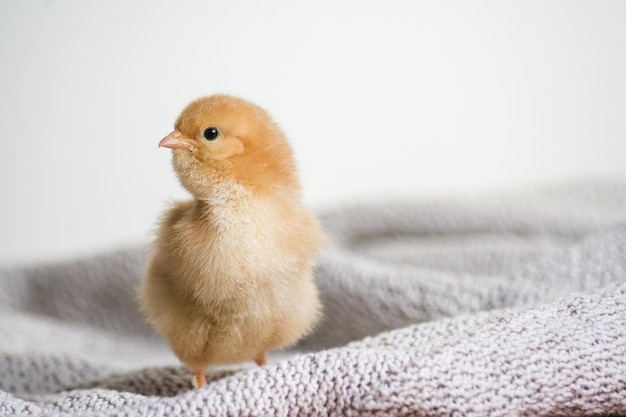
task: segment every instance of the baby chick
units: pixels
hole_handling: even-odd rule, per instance
[[[266,363],[267,351],[292,344],[311,331],[320,316],[321,307],[312,272],[313,260],[325,239],[317,220],[300,202],[300,189],[291,149],[284,134],[264,109],[244,100],[224,94],[197,99],[185,108],[175,123],[175,130],[160,141],[159,146],[172,149],[174,169],[181,183],[193,196],[192,200],[177,204],[165,213],[154,247],[153,255],[140,288],[140,302],[147,319],[168,341],[173,351],[193,374],[196,388],[206,384],[205,372],[208,366],[253,360],[260,366]]]

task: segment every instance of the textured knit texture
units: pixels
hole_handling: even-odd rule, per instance
[[[386,202],[348,206],[325,214],[322,219],[334,242],[319,258],[316,275],[325,306],[325,317],[315,333],[292,350],[271,354],[270,363],[261,369],[249,364],[212,368],[208,373],[209,385],[200,390],[191,389],[191,374],[178,364],[163,341],[145,324],[137,310],[135,292],[147,258],[144,248],[129,248],[89,258],[53,264],[7,267],[0,271],[0,415],[165,416],[384,416],[388,415],[435,416],[585,415],[626,414],[626,182],[595,181],[498,195],[489,198],[422,202]]]

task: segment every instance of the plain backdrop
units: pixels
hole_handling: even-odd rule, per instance
[[[171,131],[179,111],[194,98],[217,92],[239,95],[266,107],[289,135],[297,158],[306,202],[316,210],[352,202],[465,196],[579,178],[626,177],[626,1],[362,1],[239,1],[5,0],[0,2],[0,264],[68,258],[150,240],[159,214],[171,200],[187,198],[171,170],[169,150],[156,148],[159,140]]]

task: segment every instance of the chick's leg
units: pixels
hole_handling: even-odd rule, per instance
[[[263,352],[259,354],[254,358],[254,362],[259,366],[264,366],[267,362],[267,353],[265,352]]]
[[[203,371],[199,372],[195,372],[194,375],[194,381],[193,379],[194,387],[197,389],[207,385],[207,382],[206,377]]]

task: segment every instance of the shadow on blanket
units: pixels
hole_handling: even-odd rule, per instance
[[[60,263],[0,269],[0,414],[5,415],[313,415],[555,415],[626,414],[626,182],[594,181],[460,201],[400,202],[356,205],[326,213],[321,217],[334,242],[319,258],[316,273],[325,306],[325,318],[313,335],[291,350],[275,354],[265,368],[243,365],[211,369],[207,388],[192,391],[188,372],[177,363],[164,342],[146,325],[137,309],[134,295],[146,261],[145,248],[129,248],[89,258]]]

